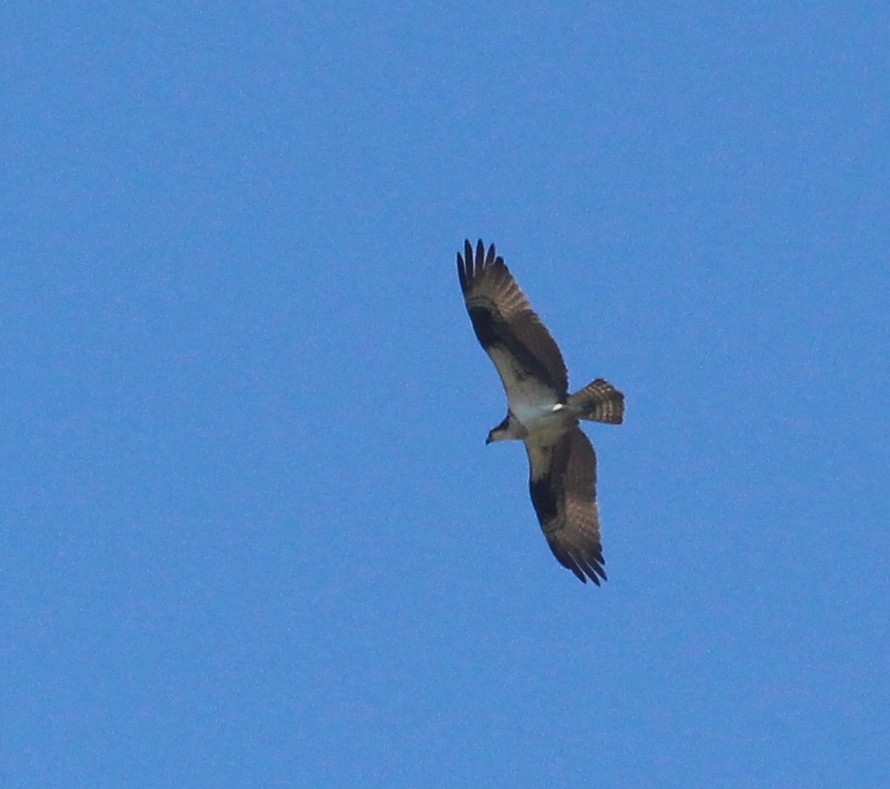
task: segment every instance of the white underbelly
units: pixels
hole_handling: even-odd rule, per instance
[[[562,409],[558,404],[551,390],[547,387],[542,386],[533,379],[528,378],[511,388],[508,398],[510,410],[515,418],[530,432],[549,426],[555,426],[555,423],[563,421]]]
[[[541,423],[547,421],[552,417],[554,405],[532,405],[525,403],[519,403],[515,404],[511,404],[510,409],[516,419],[528,429],[532,430]]]
[[[510,410],[513,416],[528,432],[553,431],[558,435],[571,423],[576,421],[569,411],[558,402],[558,393],[519,367],[515,358],[507,351],[497,346],[492,346],[488,351],[501,375],[507,395]]]

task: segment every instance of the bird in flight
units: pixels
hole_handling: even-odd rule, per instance
[[[624,395],[603,379],[597,379],[572,395],[568,391],[568,374],[560,349],[530,304],[492,243],[487,250],[480,239],[475,250],[467,239],[463,254],[456,255],[460,284],[475,334],[499,373],[509,402],[506,418],[489,432],[486,443],[508,440],[523,440],[529,460],[529,484],[531,499],[541,527],[555,558],[582,582],[591,581],[597,585],[607,578],[604,568],[596,490],[596,456],[592,444],[580,428],[579,419],[620,425],[624,415]]]

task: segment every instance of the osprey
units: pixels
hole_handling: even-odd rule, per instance
[[[463,256],[457,255],[458,274],[465,302],[476,336],[500,375],[509,402],[506,418],[489,432],[486,443],[507,440],[523,440],[530,464],[529,484],[531,499],[541,527],[555,558],[585,583],[589,580],[598,585],[605,579],[596,491],[596,455],[592,445],[579,426],[579,419],[620,425],[624,414],[624,395],[603,379],[597,379],[573,395],[568,392],[567,368],[556,343],[533,309],[492,244],[486,250],[480,239],[475,250],[467,239]]]

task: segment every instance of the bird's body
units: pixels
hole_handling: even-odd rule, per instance
[[[463,294],[476,336],[492,360],[502,380],[508,400],[508,414],[501,423],[490,431],[486,443],[504,440],[523,440],[530,464],[529,490],[541,527],[556,558],[583,582],[590,580],[598,585],[605,579],[596,493],[596,457],[592,445],[578,425],[580,419],[618,424],[623,421],[624,399],[622,393],[600,378],[570,396],[567,371],[560,350],[532,308],[492,244],[487,251],[480,240],[475,251],[467,240],[463,256],[458,254],[458,273]]]

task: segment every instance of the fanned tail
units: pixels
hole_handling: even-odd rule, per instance
[[[625,407],[623,394],[604,379],[596,379],[581,390],[569,396],[568,405],[579,419],[620,425],[623,421]]]

